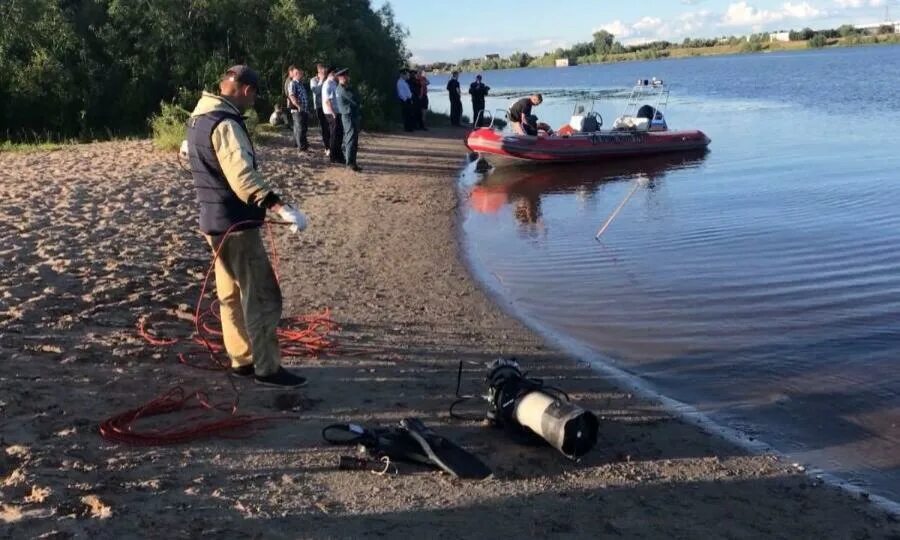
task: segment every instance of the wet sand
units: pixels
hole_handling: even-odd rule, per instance
[[[900,522],[866,502],[823,484],[771,456],[753,455],[670,416],[659,405],[621,392],[591,370],[553,349],[492,303],[473,280],[459,256],[455,178],[465,156],[461,131],[434,130],[424,135],[363,135],[360,175],[325,166],[321,152],[298,157],[285,136],[261,146],[262,171],[310,215],[310,229],[300,237],[276,231],[286,316],[330,307],[343,328],[339,340],[346,350],[368,352],[287,361],[311,380],[308,389],[289,393],[297,411],[279,411],[285,394],[238,380],[242,413],[293,416],[248,439],[207,441],[174,447],[132,448],[110,444],[97,436],[97,424],[107,416],[136,406],[176,386],[207,389],[219,401],[232,399],[226,376],[180,366],[172,350],[150,346],[135,333],[135,322],[149,313],[187,321],[159,328],[170,335],[190,332],[189,316],[209,261],[209,250],[196,232],[192,183],[171,154],[155,153],[147,140],[74,146],[50,153],[1,154],[0,274],[0,536],[117,538],[165,535],[170,538],[217,537],[314,538],[383,537],[475,538],[488,537],[759,538],[900,538]],[[449,418],[459,360],[464,362],[464,389],[480,393],[485,364],[499,355],[511,355],[602,416],[599,446],[578,465],[568,462],[550,448],[519,446],[499,431]],[[495,471],[495,479],[482,483],[460,482],[420,468],[403,467],[398,477],[336,470],[337,456],[352,451],[323,445],[319,430],[330,422],[389,424],[414,415],[482,457]],[[483,410],[477,401],[463,408],[472,414]]]

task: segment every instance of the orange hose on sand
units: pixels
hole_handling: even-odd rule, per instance
[[[163,445],[178,444],[211,437],[247,437],[268,423],[285,417],[266,417],[237,414],[239,391],[229,375],[229,381],[235,394],[233,402],[213,405],[204,391],[186,391],[180,387],[176,387],[147,403],[104,420],[99,427],[100,435],[110,441],[133,445]],[[203,281],[193,317],[194,334],[186,339],[159,337],[148,326],[149,316],[141,317],[137,325],[137,332],[148,344],[158,347],[171,347],[186,340],[196,346],[195,350],[178,354],[179,362],[198,369],[230,373],[230,360],[219,358],[225,347],[221,343],[222,334],[216,299],[204,309],[203,302],[222,244],[235,228],[249,222],[243,222],[234,225],[227,231],[215,252]],[[332,335],[341,328],[331,317],[330,311],[326,308],[323,312],[283,319],[277,331],[282,356],[289,357],[305,356],[316,357],[336,351],[338,345]],[[140,419],[187,411],[199,411],[195,415],[175,423],[174,427],[138,430],[135,425]],[[285,223],[265,221],[271,245],[274,271],[278,277],[278,260],[270,225],[286,225]],[[201,421],[202,417],[213,411],[228,415],[217,420]],[[191,360],[196,354],[205,354],[208,359],[206,363]]]

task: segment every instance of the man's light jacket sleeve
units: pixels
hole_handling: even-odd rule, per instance
[[[223,172],[232,190],[243,202],[250,204],[261,205],[263,201],[273,190],[258,171],[253,166],[253,152],[251,143],[246,133],[237,122],[226,119],[220,123],[213,132],[211,139],[212,144]]]

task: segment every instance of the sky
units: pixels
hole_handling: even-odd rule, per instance
[[[399,22],[409,30],[408,46],[416,63],[451,61],[497,53],[505,56],[517,50],[535,54],[589,40],[594,31],[607,29],[626,45],[662,39],[680,42],[686,37],[710,37],[804,28],[831,28],[846,24],[863,24],[884,21],[885,7],[889,6],[891,19],[900,20],[900,0],[746,0],[742,1],[722,0],[493,0],[371,0],[375,9],[389,1]]]

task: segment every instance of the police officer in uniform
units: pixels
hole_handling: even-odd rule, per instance
[[[358,142],[361,123],[361,107],[357,96],[350,85],[349,68],[339,69],[335,74],[339,84],[336,90],[336,100],[337,110],[340,114],[343,130],[343,150],[346,166],[356,172],[362,172],[357,163]]]

